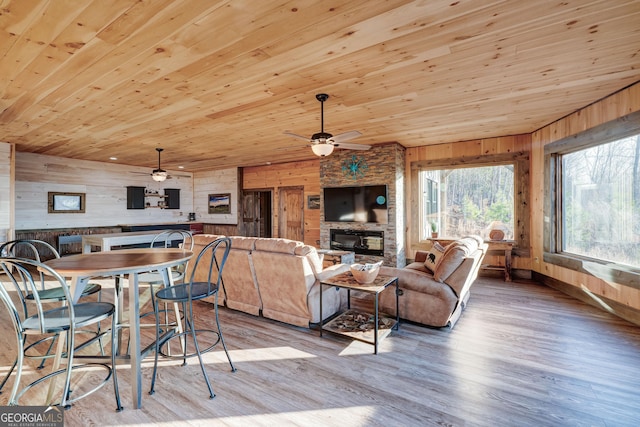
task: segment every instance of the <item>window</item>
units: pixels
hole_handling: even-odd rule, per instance
[[[438,200],[439,178],[439,171],[428,170],[421,173],[422,195],[422,213],[421,217],[427,219],[421,228],[423,236],[428,236],[428,234],[431,230],[431,224],[435,223],[437,227],[438,219],[438,212],[439,204]]]
[[[640,111],[628,115],[544,146],[545,159],[544,256],[546,262],[622,284],[637,287],[640,262]]]
[[[421,241],[430,237],[432,223],[436,223],[436,228],[443,237],[451,238],[474,234],[487,238],[491,229],[499,229],[504,232],[504,239],[514,239],[514,162],[492,166],[465,167],[431,170],[423,170],[418,174],[422,197],[420,217]]]
[[[607,143],[559,155],[561,188],[560,237],[560,247],[562,252],[640,267],[640,134]]]

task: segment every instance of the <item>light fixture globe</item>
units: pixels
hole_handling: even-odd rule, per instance
[[[166,180],[167,178],[167,172],[163,170],[154,170],[152,174],[152,179],[157,182],[162,182]]]
[[[330,155],[333,151],[335,147],[331,144],[327,143],[319,143],[311,146],[311,148],[314,154],[318,156],[322,157]]]

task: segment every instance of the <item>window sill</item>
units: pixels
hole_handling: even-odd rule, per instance
[[[636,289],[640,289],[640,269],[610,262],[604,262],[572,255],[545,252],[543,255],[544,262],[552,264],[575,271],[593,276],[603,280],[631,287]]]

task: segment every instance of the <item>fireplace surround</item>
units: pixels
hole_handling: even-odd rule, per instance
[[[335,150],[331,156],[320,158],[320,190],[321,198],[320,221],[320,247],[326,249],[338,247],[335,242],[344,250],[355,252],[355,261],[359,263],[370,263],[383,261],[384,265],[401,268],[406,265],[404,241],[405,220],[404,207],[405,148],[396,143],[384,143],[372,147],[368,150],[355,153],[349,150]],[[323,188],[330,187],[370,186],[373,185],[387,185],[387,223],[369,223],[329,221],[324,217],[324,205]],[[350,239],[345,249],[345,242],[341,243],[332,238],[331,231],[345,229],[351,231],[372,231],[372,236],[357,236],[344,233],[344,239]],[[361,164],[367,164],[366,175],[355,177],[348,173],[348,166],[353,160],[355,156]],[[361,246],[359,237],[364,237]]]
[[[351,251],[361,255],[384,256],[384,231],[341,229],[330,229],[330,248],[336,250],[342,250]]]

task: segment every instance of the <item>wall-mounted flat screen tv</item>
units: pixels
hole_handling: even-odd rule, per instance
[[[323,189],[324,213],[324,220],[330,222],[350,222],[371,223],[388,224],[387,193],[387,185],[370,185],[368,186],[334,187],[328,187]]]

